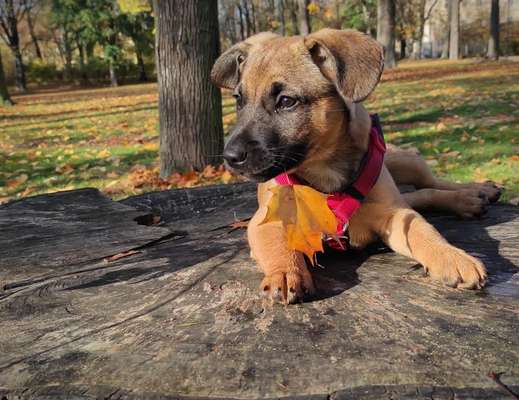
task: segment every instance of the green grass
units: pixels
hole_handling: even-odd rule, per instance
[[[519,195],[519,65],[515,63],[471,63],[466,60],[458,63],[448,62],[428,62],[403,64],[401,71],[414,72],[404,79],[392,80],[391,73],[387,74],[387,82],[382,83],[368,103],[368,109],[377,111],[381,116],[388,140],[394,144],[417,147],[427,159],[436,160],[434,168],[435,173],[448,179],[463,182],[492,180],[506,187],[505,200]],[[439,74],[430,69],[434,66],[443,73]]]
[[[0,202],[41,193],[83,187],[96,187],[116,198],[163,188],[223,181],[220,174],[207,174],[208,178],[164,183],[158,180],[157,94],[154,83],[109,89],[39,91],[25,96],[14,96],[17,106],[0,108]],[[479,63],[469,59],[458,62],[444,61],[403,62],[396,70],[385,73],[382,82],[367,102],[369,111],[379,113],[388,141],[398,145],[417,147],[430,162],[436,174],[452,180],[463,182],[493,180],[506,187],[505,198],[519,197],[519,63]],[[226,93],[223,101],[224,127],[227,132],[235,123],[234,100]]]

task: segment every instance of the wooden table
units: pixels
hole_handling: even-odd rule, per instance
[[[43,195],[0,206],[0,398],[75,398],[170,399],[199,397],[222,398],[385,399],[513,399],[487,373],[502,373],[500,381],[519,393],[519,207],[495,205],[483,220],[461,221],[453,217],[433,216],[429,218],[452,242],[483,259],[489,270],[490,282],[484,291],[464,291],[443,287],[430,281],[413,262],[377,245],[363,253],[331,254],[319,258],[324,267],[313,271],[320,294],[311,302],[287,307],[263,302],[257,292],[260,276],[250,257],[242,229],[229,233],[228,223],[251,215],[255,207],[255,189],[251,183],[153,193],[115,202],[90,189]]]

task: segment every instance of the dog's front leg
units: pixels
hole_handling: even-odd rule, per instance
[[[261,184],[258,191],[259,208],[248,225],[247,234],[252,256],[257,262],[259,267],[265,275],[260,286],[260,291],[266,296],[276,301],[294,303],[304,298],[305,294],[313,294],[315,290],[311,275],[307,268],[304,257],[301,253],[288,248],[285,230],[281,222],[273,222],[261,224],[265,217],[267,210],[267,204],[271,194],[267,190],[267,184]]]
[[[462,250],[453,246],[446,241],[433,226],[426,222],[420,214],[408,208],[395,208],[387,219],[380,234],[385,242],[395,251],[412,258],[421,263],[432,278],[442,281],[449,286],[470,289],[480,288],[485,284],[486,272],[482,263]]]

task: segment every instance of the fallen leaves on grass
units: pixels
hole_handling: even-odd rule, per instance
[[[235,182],[241,179],[234,176],[222,166],[217,167],[210,165],[206,166],[202,171],[189,171],[182,173],[176,172],[165,178],[160,178],[159,166],[151,166],[135,165],[126,177],[119,180],[116,179],[107,184],[104,191],[109,194],[132,191],[138,193],[139,189],[154,190],[165,190],[175,188],[186,188],[203,185]]]

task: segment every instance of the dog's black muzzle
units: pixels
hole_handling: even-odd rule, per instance
[[[274,131],[267,134],[252,134],[246,131],[235,131],[225,146],[223,155],[227,167],[231,170],[253,180],[262,182],[271,179],[279,174],[294,168],[304,160],[306,153],[306,144],[299,143],[293,144],[284,144],[280,141],[280,137]]]

